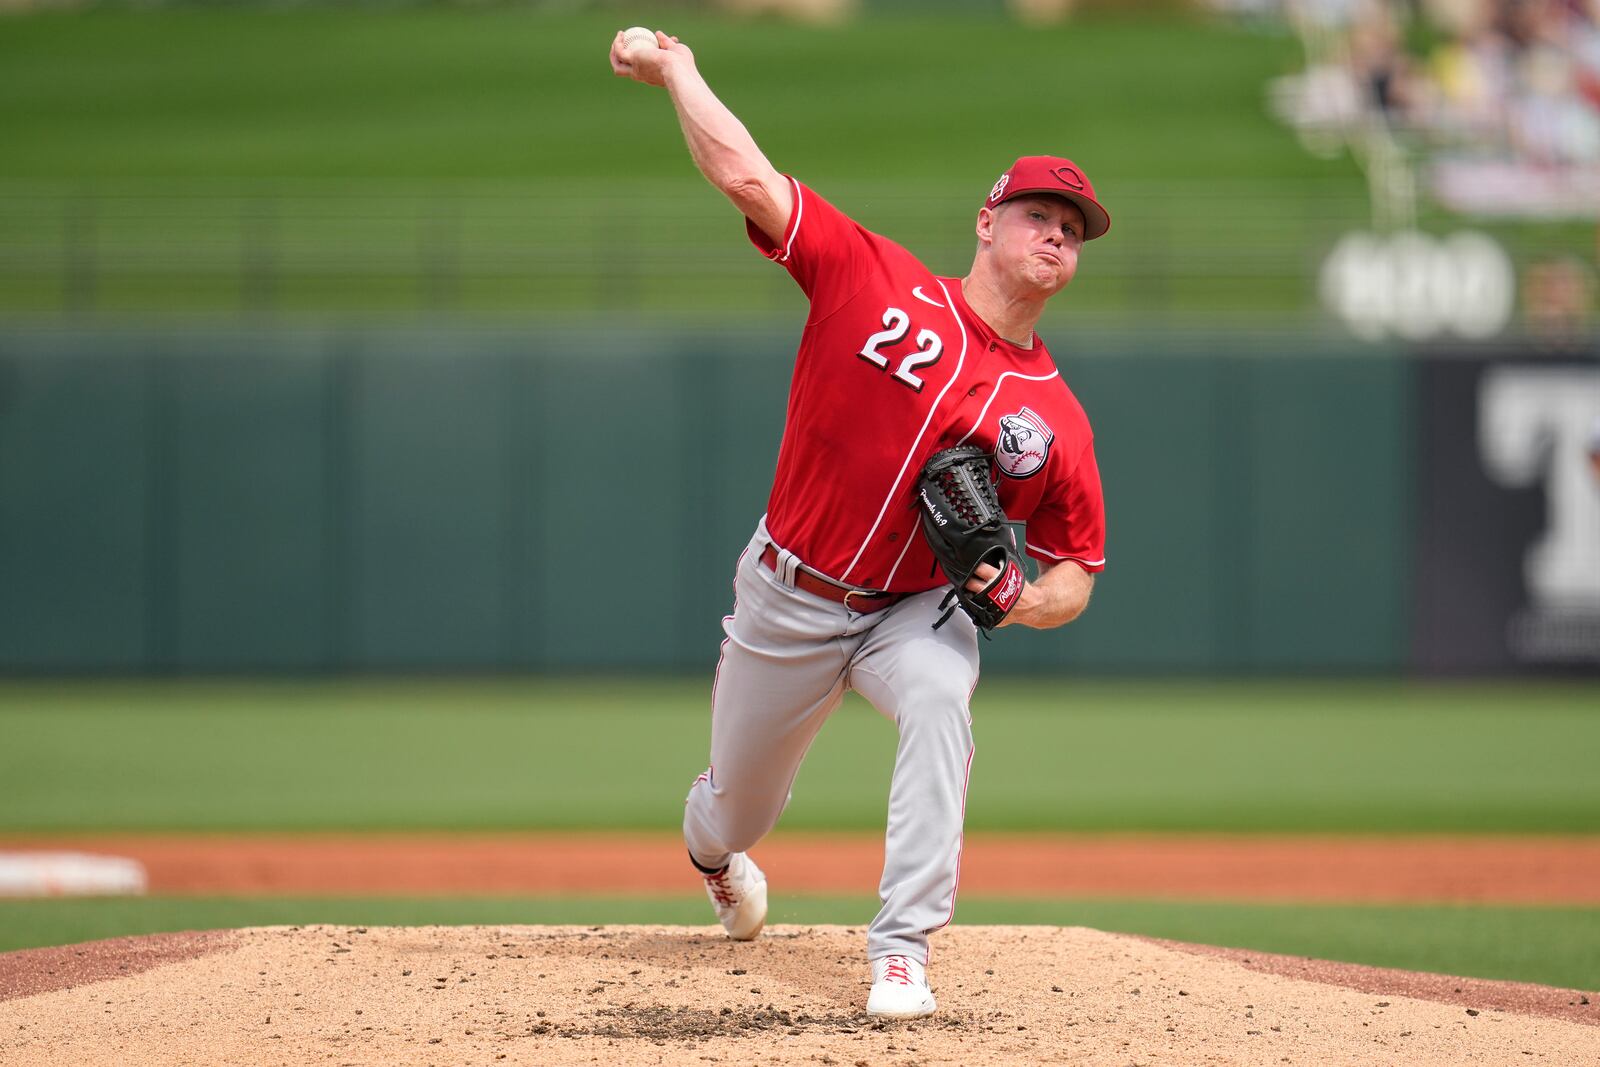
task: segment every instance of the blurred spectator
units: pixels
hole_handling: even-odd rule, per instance
[[[1580,343],[1587,337],[1595,293],[1595,277],[1590,267],[1575,256],[1533,262],[1526,268],[1522,288],[1525,315],[1529,331],[1548,343],[1559,345]]]
[[[1419,88],[1411,59],[1402,47],[1402,32],[1394,12],[1386,3],[1374,2],[1361,5],[1348,30],[1348,63],[1367,102],[1387,118],[1401,121],[1417,108]]]
[[[1007,8],[1015,17],[1024,22],[1037,25],[1048,25],[1062,22],[1071,16],[1076,6],[1077,0],[1007,0]]]
[[[1373,135],[1375,119],[1419,151],[1462,153],[1475,160],[1493,159],[1536,168],[1587,168],[1600,166],[1600,0],[1418,0],[1419,8],[1396,0],[1285,0],[1285,13],[1300,33],[1308,52],[1305,72],[1272,87],[1277,110],[1317,147],[1335,133],[1352,145]],[[1413,56],[1406,46],[1407,27],[1415,17],[1424,20],[1418,38],[1438,37],[1424,56]]]
[[[1507,36],[1515,49],[1517,65],[1512,107],[1511,135],[1517,154],[1540,163],[1592,162],[1600,159],[1600,108],[1579,92],[1580,52],[1585,52],[1597,29],[1582,12],[1569,7],[1561,0],[1518,0],[1509,4],[1505,23]]]
[[[805,22],[824,24],[842,22],[855,13],[858,6],[856,0],[720,0],[720,7],[738,15],[753,16],[775,15],[793,18]]]
[[[1298,132],[1306,147],[1318,155],[1334,155],[1352,138],[1352,131],[1364,130],[1371,116],[1385,114],[1404,93],[1399,91],[1398,34],[1383,0],[1285,0],[1285,11],[1304,45],[1307,65],[1301,74],[1275,80],[1268,89],[1275,111]]]
[[[1583,17],[1576,16],[1571,20],[1573,37],[1572,48],[1577,67],[1576,78],[1578,92],[1595,108],[1600,109],[1600,0],[1589,0]]]
[[[1597,482],[1600,483],[1600,416],[1596,416],[1592,426],[1588,441],[1588,454],[1592,471]]]
[[[1430,117],[1441,136],[1481,141],[1496,138],[1505,125],[1510,89],[1508,41],[1495,30],[1493,13],[1487,0],[1430,0],[1426,7],[1431,18],[1446,33],[1446,39],[1435,48],[1428,62],[1428,74],[1433,91]]]

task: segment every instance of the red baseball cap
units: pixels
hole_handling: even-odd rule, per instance
[[[991,209],[1008,200],[1024,194],[1048,194],[1063,197],[1077,204],[1084,214],[1086,227],[1085,240],[1091,240],[1105,234],[1110,228],[1110,214],[1097,202],[1092,185],[1086,175],[1069,159],[1050,156],[1021,157],[995,183],[985,203]]]

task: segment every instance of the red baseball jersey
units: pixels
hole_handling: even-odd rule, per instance
[[[810,310],[799,347],[766,523],[775,541],[813,569],[849,585],[913,593],[945,584],[921,533],[914,492],[916,476],[933,452],[961,443],[976,443],[994,456],[999,478],[999,498],[1009,518],[1025,522],[1027,552],[1049,562],[1070,560],[1091,573],[1104,567],[1104,509],[1089,421],[1037,334],[1025,350],[998,336],[966,304],[959,279],[937,277],[902,246],[861,226],[792,177],[796,205],[781,242],[775,243],[751,222],[746,227],[755,247],[786,268],[809,298]]]

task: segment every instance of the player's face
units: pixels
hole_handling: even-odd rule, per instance
[[[1045,195],[1025,195],[1006,202],[992,212],[988,227],[992,253],[997,257],[996,264],[1004,274],[1013,277],[1026,286],[1052,295],[1070,282],[1075,273],[1083,241],[1085,218],[1077,205],[1063,198]],[[980,213],[979,234],[984,235],[984,220]]]

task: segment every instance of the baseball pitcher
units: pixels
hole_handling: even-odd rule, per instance
[[[767,882],[748,852],[777,824],[801,761],[821,726],[849,689],[859,692],[898,727],[878,913],[868,931],[869,1014],[891,1018],[921,1018],[937,1007],[927,979],[929,934],[951,921],[957,892],[967,783],[974,750],[968,703],[979,676],[978,630],[1017,624],[1050,629],[1079,617],[1105,560],[1102,493],[1089,422],[1034,328],[1048,300],[1072,281],[1085,242],[1105,235],[1111,222],[1085,173],[1067,158],[1021,157],[992,184],[976,211],[977,252],[965,278],[938,277],[901,245],[865,229],[805,184],[774,169],[740,121],[711,93],[688,46],[665,34],[630,29],[613,40],[609,58],[614,74],[667,90],[695,165],[743,214],[752,244],[791,275],[811,304],[800,338],[775,476],[767,508],[736,568],[734,604],[713,689],[710,765],[688,792],[683,826],[688,851],[726,932],[737,940],[757,937],[767,917]],[[1026,551],[1039,561],[1038,579],[1026,581],[1006,519],[1026,522]]]

